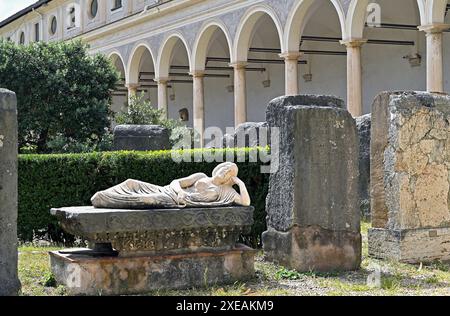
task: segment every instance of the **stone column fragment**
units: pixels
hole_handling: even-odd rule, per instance
[[[358,206],[358,138],[356,124],[349,112],[344,109],[345,105],[343,101],[334,97],[301,95],[275,99],[269,105],[267,112],[267,121],[270,127],[279,127],[280,135],[279,170],[270,176],[269,192],[266,204],[268,229],[263,235],[263,247],[267,259],[300,271],[332,271],[358,269],[361,259],[360,212]]]
[[[18,209],[17,200],[18,196],[17,187],[17,159],[18,149],[17,126],[17,118],[16,97],[14,93],[4,89],[0,89],[0,296],[17,295],[20,289],[20,283],[18,279],[17,224],[17,213]]]
[[[371,154],[371,198],[372,228],[369,232],[369,254],[374,257],[413,263],[450,259],[450,108],[450,96],[420,92],[383,92],[375,98],[372,111]]]

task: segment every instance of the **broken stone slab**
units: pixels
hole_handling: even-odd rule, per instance
[[[0,296],[6,296],[17,295],[20,290],[20,282],[18,278],[17,224],[18,198],[17,183],[18,185],[17,168],[18,142],[17,127],[17,112],[16,97],[15,93],[4,89],[0,89]]]
[[[374,101],[372,115],[371,174],[371,193],[372,227],[369,231],[369,254],[374,257],[413,263],[450,259],[450,206],[449,202],[450,184],[450,96],[446,95],[421,92],[405,92],[384,92],[378,95]]]
[[[167,150],[171,149],[170,142],[170,135],[169,130],[161,126],[153,125],[117,125],[114,130],[114,150],[119,151],[119,150],[138,151],[146,151]]]
[[[51,214],[55,216],[65,231],[89,241],[93,245],[111,244],[113,249],[119,252],[119,256],[138,256],[144,254],[157,254],[180,253],[200,251],[233,249],[241,234],[248,234],[253,224],[254,207],[226,207],[204,208],[168,209],[134,210],[106,209],[98,209],[91,207],[68,207],[68,208],[51,209]]]
[[[358,206],[358,138],[355,121],[344,107],[344,102],[337,98],[325,96],[291,96],[275,99],[269,105],[267,111],[267,121],[270,127],[278,127],[280,131],[280,169],[271,175],[266,205],[268,230],[263,235],[263,247],[266,259],[300,271],[324,271],[353,270],[359,268],[361,257],[360,213]]]
[[[371,113],[363,116],[356,118],[356,123],[358,131],[359,139],[359,187],[358,189],[360,198],[359,203],[362,217],[366,219],[370,219],[370,148],[371,126]]]
[[[71,295],[122,295],[145,294],[155,290],[201,288],[207,286],[213,286],[221,284],[232,284],[238,281],[245,281],[254,277],[255,273],[254,266],[254,258],[256,251],[241,244],[228,251],[212,251],[166,255],[151,255],[135,257],[110,257],[96,258],[78,254],[79,248],[63,253],[56,251],[50,253],[52,271],[58,284],[64,284]]]

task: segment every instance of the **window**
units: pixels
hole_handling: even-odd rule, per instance
[[[57,20],[55,16],[54,15],[51,19],[50,26],[50,33],[51,35],[55,35],[57,31]]]
[[[68,9],[68,29],[74,28],[76,25],[76,10],[74,6],[73,6]]]
[[[90,9],[90,13],[89,11],[91,18],[95,18],[98,12],[98,0],[92,0],[91,2]]]
[[[19,40],[19,44],[24,45],[25,43],[25,34],[26,33],[22,32],[20,34]]]
[[[38,42],[40,39],[40,24],[38,23],[37,22],[34,26],[35,42]]]
[[[122,0],[113,0],[113,6],[112,11],[122,8]]]

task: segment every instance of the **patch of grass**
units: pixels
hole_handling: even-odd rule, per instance
[[[22,284],[22,295],[27,296],[57,296],[64,295],[65,291],[64,287],[56,287],[56,282],[53,282],[49,262],[48,251],[54,248],[43,247],[45,248],[40,248],[33,246],[19,247],[19,268],[18,266],[20,280]]]
[[[402,284],[402,277],[399,275],[387,275],[385,276],[381,276],[381,288],[390,292],[397,292],[401,286]]]
[[[372,226],[370,222],[371,221],[365,221],[365,220],[361,222],[361,234],[363,235],[367,235],[368,233],[368,231]]]
[[[294,280],[299,280],[302,276],[302,274],[294,270],[289,270],[283,267],[276,272],[275,277],[276,279],[281,280],[279,279]]]

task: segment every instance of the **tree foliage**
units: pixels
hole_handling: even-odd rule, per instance
[[[118,75],[114,67],[104,55],[88,55],[88,46],[80,41],[49,43],[38,42],[27,46],[17,45],[8,41],[0,41],[0,86],[16,92],[18,103],[19,141],[20,148],[35,148],[38,153],[50,152],[49,143],[59,139],[66,139],[78,143],[101,142],[111,123],[111,113],[109,107],[111,100],[110,90],[114,89],[115,85],[118,80]]]

